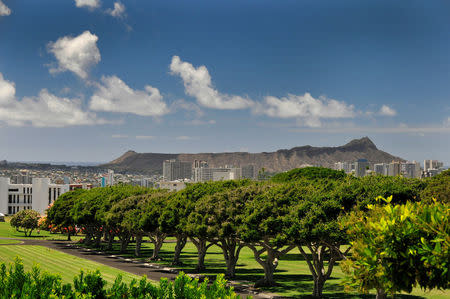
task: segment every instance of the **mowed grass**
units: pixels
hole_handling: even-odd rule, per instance
[[[311,274],[307,265],[299,251],[296,249],[291,251],[280,259],[275,275],[275,281],[280,284],[276,287],[262,288],[266,291],[289,297],[302,298],[310,297],[313,289],[313,283]],[[263,270],[254,258],[253,253],[250,249],[245,247],[241,252],[237,268],[235,281],[249,282],[253,283],[264,276]],[[345,276],[341,270],[339,265],[335,265],[332,276],[325,284],[324,293],[325,297],[330,298],[375,298],[373,294],[369,295],[351,294],[345,293],[343,284]],[[220,273],[225,273],[226,267],[223,256],[222,250],[217,246],[213,246],[208,249],[205,261],[207,269],[200,274],[209,275],[213,277]],[[187,273],[195,273],[195,268],[197,261],[197,253],[196,248],[192,243],[188,242],[182,253],[181,258],[183,266],[177,267]],[[439,299],[450,298],[450,291],[442,291],[434,290],[430,292],[425,292],[417,288],[410,294],[397,295],[396,298],[434,298]],[[170,238],[171,242],[165,243],[162,248],[160,253],[161,261],[153,262],[170,266],[175,246],[174,240]],[[145,260],[151,256],[153,247],[152,243],[145,242],[142,247],[142,255],[141,260]],[[134,257],[134,244],[131,243],[126,253],[122,255],[129,257]],[[115,242],[113,250],[108,253],[118,254],[119,244]]]
[[[126,272],[91,261],[77,257],[54,250],[42,246],[26,245],[6,245],[4,246],[0,246],[0,263],[4,263],[6,264],[13,263],[16,257],[19,257],[22,261],[26,269],[30,270],[34,265],[38,265],[44,271],[61,275],[62,279],[64,283],[73,283],[73,278],[80,273],[80,270],[89,271],[94,271],[98,269],[101,273],[103,278],[108,284],[112,284],[117,276],[117,275],[121,274],[124,282],[129,283],[133,278],[140,279],[140,277],[127,272]]]
[[[66,240],[67,236],[59,233],[53,234],[47,231],[43,231],[33,230],[31,237],[26,237],[24,233],[20,231],[18,231],[9,224],[9,218],[6,218],[7,222],[0,222],[0,237],[10,238],[23,239],[31,239],[54,240]],[[82,236],[73,236],[71,240],[79,240]]]

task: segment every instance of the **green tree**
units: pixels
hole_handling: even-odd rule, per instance
[[[433,198],[437,199],[439,202],[450,203],[450,170],[447,170],[434,177],[430,178],[426,180],[427,185],[421,193],[421,198],[431,203]]]
[[[31,236],[33,230],[37,229],[38,227],[38,223],[40,216],[40,215],[37,211],[31,210],[21,210],[14,215],[12,216],[10,224],[17,229],[22,229],[25,234],[25,236]]]
[[[270,179],[274,182],[291,182],[303,179],[316,180],[329,179],[333,179],[338,180],[347,177],[344,171],[340,171],[322,167],[306,167],[304,168],[299,168],[293,169],[289,171],[277,174]]]
[[[285,232],[291,225],[290,220],[288,216],[290,207],[293,203],[293,198],[288,196],[283,193],[284,185],[267,183],[253,186],[245,194],[245,205],[241,214],[242,219],[239,231],[239,237],[253,252],[255,259],[264,269],[264,278],[257,282],[255,286],[268,286],[275,285],[274,272],[278,265],[279,258],[296,247],[290,243]]]
[[[425,289],[447,289],[450,285],[449,259],[450,255],[450,209],[448,204],[440,203],[425,204],[420,202],[414,203],[408,202],[402,205],[393,205],[390,198],[386,199],[380,198],[388,204],[384,205],[369,205],[369,211],[365,213],[361,212],[353,212],[343,221],[352,245],[351,254],[346,261],[342,263],[344,272],[350,276],[351,285],[364,292],[375,288],[377,292],[377,298],[386,298],[386,294],[394,294],[401,291],[411,292],[416,284]]]
[[[75,222],[72,216],[71,212],[76,201],[87,191],[82,189],[79,189],[74,191],[63,193],[58,199],[54,201],[53,205],[47,210],[47,221],[59,228],[63,231],[66,231],[68,236],[68,240],[71,241],[71,235],[74,234]],[[67,230],[63,230],[63,228],[67,228]]]

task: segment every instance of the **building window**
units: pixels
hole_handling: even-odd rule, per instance
[[[12,196],[10,193],[8,196],[8,203],[12,203]]]
[[[50,206],[51,202],[51,188],[49,188],[48,191],[49,191],[48,196],[48,203]]]
[[[8,208],[8,214],[12,214],[12,208],[10,205]]]
[[[13,189],[8,189],[9,192],[17,192],[20,190],[17,188],[11,188]]]

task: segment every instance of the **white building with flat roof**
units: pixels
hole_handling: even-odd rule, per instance
[[[52,184],[49,178],[33,178],[31,184],[11,184],[10,178],[0,177],[0,213],[12,215],[21,210],[31,209],[43,214],[50,204],[54,202],[60,195],[70,190],[69,184]]]

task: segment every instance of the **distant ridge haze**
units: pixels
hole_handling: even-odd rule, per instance
[[[359,139],[355,139],[344,145],[335,147],[314,147],[309,145],[296,147],[289,149],[281,149],[274,152],[251,153],[245,152],[203,153],[192,154],[184,153],[175,154],[155,153],[138,153],[134,151],[128,151],[118,158],[106,164],[100,165],[100,167],[109,168],[119,171],[126,171],[130,172],[135,171],[149,173],[162,173],[162,165],[164,160],[171,159],[175,159],[181,161],[192,162],[195,160],[207,160],[210,167],[221,167],[227,165],[232,165],[236,167],[253,164],[256,170],[263,168],[269,172],[281,172],[306,165],[319,165],[325,167],[332,167],[336,161],[352,162],[358,159],[367,159],[370,163],[382,162],[387,163],[394,160],[399,161],[404,161],[404,159],[392,155],[378,149],[374,143],[367,137],[364,137]]]

